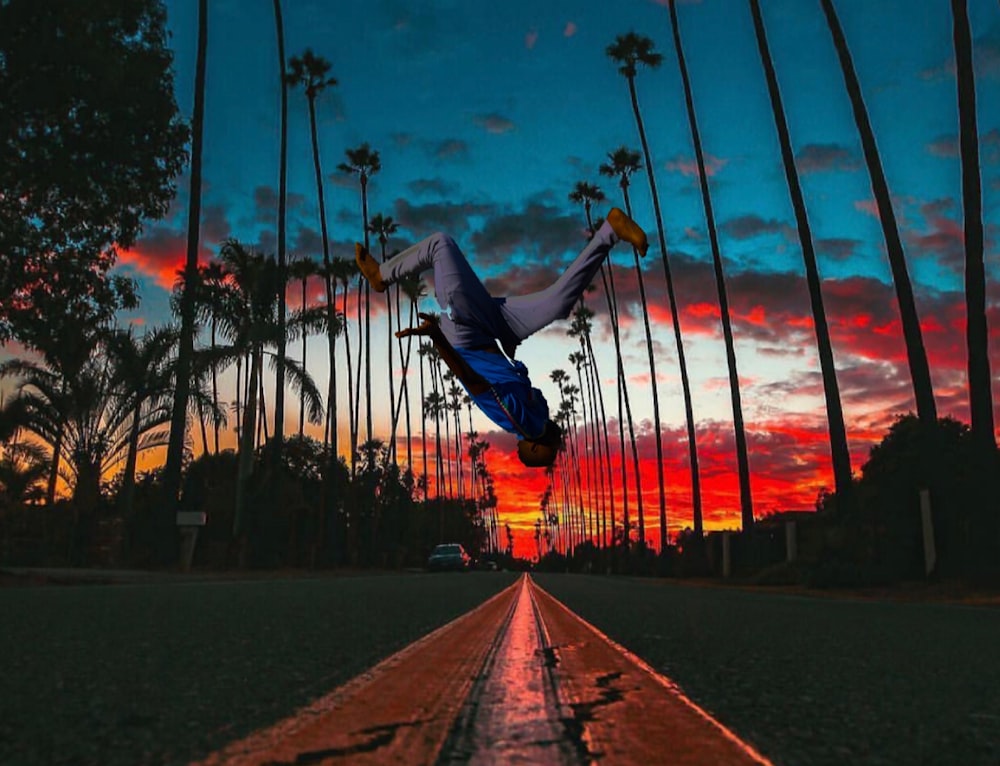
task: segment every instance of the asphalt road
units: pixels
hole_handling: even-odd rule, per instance
[[[474,573],[466,575],[394,575],[300,579],[0,588],[0,762],[3,766],[181,764],[286,716],[439,625],[463,613],[514,580],[514,573]],[[679,585],[657,580],[535,574],[536,582],[681,686],[695,700],[778,764],[1000,764],[1000,608],[835,599]]]
[[[185,763],[291,713],[438,626],[463,613],[515,580],[516,574],[477,572],[465,574],[424,574],[296,579],[0,588],[0,764],[7,766],[131,766]]]
[[[689,696],[778,764],[801,766],[825,764],[952,764],[967,766],[1000,764],[1000,608],[809,597],[673,584],[664,581],[573,575],[533,575],[537,583],[587,620],[679,684]]]

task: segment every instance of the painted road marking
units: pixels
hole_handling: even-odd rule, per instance
[[[572,742],[566,735],[563,712],[545,658],[542,632],[527,581],[524,576],[513,612],[493,657],[489,658],[479,681],[471,690],[462,712],[437,764],[549,764],[555,766],[580,763]]]
[[[280,766],[287,764],[509,764],[513,763],[568,764],[604,762],[619,764],[769,764],[768,760],[689,698],[670,680],[568,609],[526,576],[473,610],[414,643],[284,721],[231,744],[198,763],[202,766],[237,764]]]
[[[579,739],[586,752],[585,760],[606,760],[611,763],[659,764],[770,764],[769,760],[684,694],[678,685],[579,616],[532,582],[531,590],[548,633],[551,650],[559,660],[552,670],[562,699],[574,710]]]
[[[522,583],[517,582],[471,611],[431,633],[283,721],[229,745],[198,763],[204,766],[282,766],[286,764],[432,764],[445,741],[499,631],[515,604]]]

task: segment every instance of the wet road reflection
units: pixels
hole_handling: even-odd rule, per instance
[[[481,682],[474,687],[462,715],[439,763],[502,764],[571,764],[581,762],[566,734],[558,698],[549,669],[543,636],[544,627],[539,622],[527,578],[523,578],[513,612],[496,650],[484,669]]]
[[[603,762],[618,764],[768,764],[768,760],[684,695],[676,685],[568,609],[525,576],[516,583],[458,619],[428,635],[286,719],[231,744],[201,761],[202,766],[312,764],[570,764]]]

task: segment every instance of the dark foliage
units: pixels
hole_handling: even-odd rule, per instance
[[[165,12],[160,0],[46,0],[9,0],[0,4],[0,304],[0,340],[13,336],[30,345],[42,345],[45,337],[57,336],[64,322],[86,320],[94,323],[112,315],[116,308],[135,303],[129,282],[107,276],[118,248],[132,245],[145,219],[157,219],[165,213],[175,191],[173,181],[183,168],[188,131],[178,113],[173,90],[172,54],[166,45]]]

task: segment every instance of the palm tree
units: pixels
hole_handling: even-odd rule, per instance
[[[587,222],[588,238],[593,236],[595,229],[591,214],[593,204],[604,201],[605,196],[599,187],[593,184],[584,181],[580,181],[575,184],[574,190],[569,195],[569,199],[574,202],[584,205],[585,217]]]
[[[289,77],[285,67],[284,27],[280,0],[273,0],[277,41],[280,94],[280,131],[277,239],[277,276],[279,285],[283,285],[278,304],[278,332],[274,411],[275,427],[275,446],[272,456],[276,465],[280,464],[284,437],[286,338],[286,299],[284,287],[288,281],[286,257],[287,160],[287,110]]]
[[[307,288],[309,279],[318,274],[317,264],[311,259],[307,257],[302,257],[293,262],[289,271],[289,277],[299,281],[301,285],[301,301],[300,306],[303,318],[308,308],[308,301]],[[304,370],[306,369],[307,349],[307,341],[310,327],[303,321],[301,325],[302,343],[301,362]],[[300,398],[299,427],[299,437],[303,438],[305,419],[305,400]]]
[[[206,53],[208,32],[207,15],[207,0],[199,0],[199,20],[195,75],[194,104],[191,125],[191,160],[187,244],[184,275],[185,287],[181,296],[181,327],[176,369],[175,392],[163,479],[165,509],[169,514],[177,502],[180,483],[191,373],[194,352],[195,320],[195,296],[193,288],[197,278],[202,176],[202,153],[205,89]]]
[[[650,374],[656,444],[659,497],[660,551],[666,550],[667,539],[664,465],[657,379],[649,315],[641,266],[638,251],[633,247],[634,264],[640,296]],[[638,153],[622,148],[609,155],[610,162],[601,165],[599,169],[602,174],[618,178],[627,215],[632,216],[630,199],[628,190],[631,176],[643,168]],[[645,530],[644,515],[641,511],[638,517],[640,545],[645,545]]]
[[[599,269],[604,287],[604,292],[609,313],[616,358],[621,359],[620,338],[618,328],[616,303],[614,294],[612,273],[609,261],[606,269],[603,263]],[[569,196],[570,200],[583,204],[588,229],[592,234],[595,230],[595,224],[591,216],[592,204],[606,199],[604,193],[595,185],[584,182],[578,182]],[[613,487],[609,437],[607,431],[607,420],[602,387],[598,386],[598,391],[605,452],[607,459],[607,477],[611,508],[612,540],[614,540],[615,514],[615,495]],[[572,328],[579,332],[581,338],[586,340],[587,349],[596,377],[597,365],[590,335],[590,319],[594,314],[585,308],[582,299]],[[619,394],[618,426],[619,430],[623,495],[625,507],[627,510],[627,489],[625,456],[625,445],[622,406],[623,399]],[[623,377],[618,376],[619,393],[625,384]],[[577,322],[583,323],[577,328]]]
[[[425,383],[425,359],[434,355],[437,351],[432,344],[421,342],[418,352],[420,366],[419,375],[420,383],[421,423],[422,475],[425,494],[425,500],[428,496],[429,487],[428,480],[428,463],[427,422],[428,411],[425,405],[428,396]]]
[[[839,20],[831,0],[821,0],[840,64],[858,130],[882,229],[897,296],[903,333],[919,419],[925,426],[933,427],[937,420],[932,381],[902,244],[882,164],[860,86]]]
[[[329,237],[325,209],[325,202],[316,117],[316,99],[326,88],[337,85],[337,80],[329,75],[331,64],[321,57],[315,55],[310,49],[306,49],[300,57],[292,57],[289,62],[289,68],[286,76],[290,84],[298,84],[304,88],[308,105],[314,174],[317,190],[317,197],[323,254],[322,260],[326,301],[328,361],[330,372],[327,402],[328,410],[327,421],[331,420],[329,412],[333,413],[334,428],[331,433],[332,447],[326,473],[326,480],[331,480],[337,475],[336,466],[338,455],[336,425],[336,336],[333,331],[338,325],[335,306],[335,284],[336,273],[332,265],[329,248]]]
[[[355,471],[355,456],[358,445],[358,430],[354,395],[355,387],[352,364],[352,356],[350,342],[350,336],[346,329],[348,308],[348,300],[349,286],[357,271],[356,265],[351,261],[341,258],[337,258],[333,260],[332,271],[337,281],[343,285],[342,300],[342,314],[344,326],[345,353],[346,359],[348,403],[349,434],[352,477]],[[332,409],[336,419],[336,408]]]
[[[971,33],[966,0],[952,0],[953,38],[955,48],[963,199],[965,258],[965,282],[967,319],[968,381],[972,436],[984,450],[995,451],[996,445],[993,411],[987,318],[981,181],[977,125],[975,80],[974,76]]]
[[[454,374],[450,372],[445,376],[449,384],[446,392],[448,399],[447,408],[452,414],[455,432],[455,456],[457,464],[457,491],[460,498],[465,498],[465,490],[464,473],[462,457],[463,453],[463,446],[461,430],[461,397],[463,390],[458,384]]]
[[[80,545],[86,543],[86,531],[96,512],[101,494],[101,478],[124,460],[129,452],[134,425],[135,396],[118,385],[107,357],[99,352],[92,352],[78,368],[72,379],[66,379],[51,366],[22,360],[12,360],[0,365],[0,378],[18,378],[16,394],[0,413],[0,420],[8,428],[20,428],[34,435],[38,441],[54,450],[58,442],[67,456],[65,476],[70,485],[75,527],[73,556],[81,554]],[[154,430],[170,421],[169,407],[153,407],[140,409],[137,452],[166,445],[167,432]]]
[[[794,158],[789,131],[758,0],[750,0],[756,38],[767,82],[786,177],[802,250],[817,341],[818,353],[823,382],[828,420],[835,488],[838,499],[838,507],[849,512],[854,509],[854,496],[851,473],[851,466],[844,419],[825,310],[823,304],[821,285],[810,226]]]
[[[406,414],[407,464],[412,470],[412,428],[408,382],[409,362],[411,356],[412,340],[413,336],[407,336],[404,355],[403,338],[399,339],[399,349],[402,366],[401,403],[397,406],[394,421],[398,421],[399,406],[404,406]],[[426,295],[426,286],[418,274],[410,274],[402,278],[399,283],[399,291],[405,294],[410,299],[409,317],[409,325],[413,324],[417,317],[419,300]],[[400,314],[397,310],[397,324]]]
[[[3,455],[0,459],[0,508],[24,505],[30,503],[37,503],[45,496],[44,481],[48,471],[48,461],[43,447],[36,443],[27,441],[21,442],[16,439],[4,446]],[[0,413],[4,409],[0,402]]]
[[[424,398],[423,407],[426,417],[433,418],[435,425],[436,462],[435,485],[436,492],[439,503],[439,517],[440,535],[443,536],[443,505],[442,501],[444,482],[444,472],[440,426],[441,416],[444,410],[444,398],[437,390],[433,390]],[[433,374],[431,380],[435,380]]]
[[[361,193],[363,233],[365,250],[370,252],[367,190],[369,178],[381,170],[379,152],[374,150],[366,142],[356,148],[344,150],[348,161],[338,165],[338,170],[343,173],[358,176]],[[361,330],[360,307],[363,292],[365,305],[364,344],[366,405],[366,432],[368,441],[372,440],[371,366],[370,349],[370,288],[367,281],[359,276],[358,288],[359,334]],[[358,378],[360,382],[360,357],[359,355]],[[355,408],[359,412],[358,399],[355,399]],[[361,395],[359,386],[356,396]]]
[[[198,303],[198,307],[202,313],[207,315],[210,326],[210,349],[213,356],[217,345],[217,331],[219,319],[224,310],[224,294],[223,284],[225,280],[225,272],[220,262],[212,260],[199,269],[199,283],[201,290]],[[218,381],[218,364],[214,363],[211,367],[212,389],[212,403],[213,411],[219,412]],[[213,418],[214,440],[214,453],[219,454],[220,418]]]
[[[675,0],[670,0],[669,9],[676,53],[684,90],[686,107],[698,169],[703,204],[712,253],[729,376],[740,492],[742,529],[749,530],[754,521],[747,443],[744,424],[736,358],[726,284],[701,141],[687,68],[682,45]],[[703,520],[700,511],[693,519],[694,532],[700,538],[703,533]]]
[[[578,387],[581,398],[581,409],[583,425],[583,453],[590,456],[589,460],[582,461],[587,478],[588,501],[591,511],[591,520],[593,523],[593,514],[598,507],[597,486],[601,475],[599,463],[600,454],[594,430],[596,418],[596,406],[592,398],[593,390],[584,383],[583,369],[588,365],[589,361],[581,342],[581,351],[569,353],[568,359],[576,370]],[[588,404],[590,409],[588,418]]]
[[[396,286],[385,292],[388,327],[387,339],[388,351],[388,374],[390,397],[390,408],[395,400],[393,339],[393,294],[398,297],[400,287]],[[382,262],[387,261],[386,247],[389,237],[396,233],[399,227],[390,216],[384,216],[378,213],[372,219],[369,225],[369,231],[377,236],[380,244]],[[397,422],[394,410],[390,413],[391,421],[391,434],[389,446],[390,457],[391,461],[396,461],[396,438]]]
[[[652,161],[637,98],[635,79],[639,63],[654,69],[662,62],[662,55],[653,50],[653,40],[631,33],[617,37],[615,43],[607,48],[607,56],[620,65],[619,71],[626,79],[646,165],[670,307],[681,379],[687,425],[692,486],[693,513],[696,517],[701,515],[702,507],[696,436],[691,392],[677,304],[668,258],[663,224]],[[663,484],[661,476],[661,543],[665,538],[665,502]],[[656,438],[660,438],[658,422]],[[654,377],[653,384],[655,390],[656,381]]]
[[[247,394],[243,410],[239,449],[237,484],[233,535],[243,541],[247,532],[247,513],[250,480],[253,469],[254,441],[257,424],[258,395],[264,358],[269,347],[276,346],[278,333],[277,306],[284,288],[277,283],[277,265],[273,258],[265,258],[231,238],[225,242],[220,251],[220,258],[229,273],[230,307],[226,315],[225,331],[233,344],[226,350],[234,358],[245,356],[249,358],[247,374]],[[322,417],[322,399],[311,378],[293,359],[286,359],[287,371],[292,384],[307,399],[310,422],[319,423]]]
[[[144,423],[152,421],[166,422],[170,408],[170,362],[178,338],[176,329],[168,327],[149,331],[143,338],[137,340],[131,331],[120,331],[111,335],[106,344],[112,366],[112,385],[126,397],[131,411],[127,454],[119,497],[119,504],[127,519],[131,516],[134,496],[134,481],[140,438]]]
[[[607,419],[603,394],[603,388],[600,384],[598,367],[591,337],[591,320],[594,313],[581,302],[575,311],[568,334],[579,338],[581,347],[585,349],[587,361],[586,366],[593,399],[600,410],[594,414],[594,427],[599,430],[594,439],[598,449],[598,459],[601,460],[601,447],[603,446],[604,467],[600,474],[601,478],[602,494],[606,474],[607,494],[609,499],[612,534],[613,539],[616,513]],[[602,542],[607,545],[607,518],[603,512],[608,504],[603,504],[602,509]],[[624,459],[624,444],[622,444],[622,451]]]

